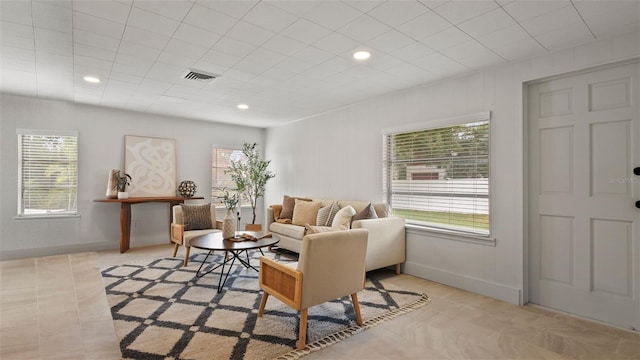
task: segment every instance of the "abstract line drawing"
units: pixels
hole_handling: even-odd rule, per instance
[[[125,135],[125,172],[129,174],[132,178],[131,185],[129,189],[130,196],[135,197],[176,196],[176,144],[175,139],[171,139]]]

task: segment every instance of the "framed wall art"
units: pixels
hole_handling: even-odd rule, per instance
[[[125,135],[125,172],[130,175],[132,179],[129,191],[131,197],[146,197],[169,196],[176,196],[176,143],[175,139],[148,137],[129,135]]]

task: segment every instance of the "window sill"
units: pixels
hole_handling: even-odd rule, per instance
[[[12,219],[14,220],[41,220],[60,219],[81,218],[80,214],[65,214],[63,215],[40,215],[20,216],[16,216]]]
[[[486,236],[470,234],[453,231],[412,224],[406,224],[405,227],[408,232],[420,235],[427,235],[438,238],[475,244],[496,247],[496,239],[490,236]]]

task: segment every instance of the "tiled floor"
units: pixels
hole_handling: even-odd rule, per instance
[[[578,359],[640,359],[640,335],[633,333],[529,306],[519,307],[489,298],[403,274],[396,277],[392,271],[375,271],[374,276],[385,277],[408,290],[425,292],[433,299],[430,304],[413,312],[382,324],[304,358],[306,359]],[[170,244],[143,248],[134,248],[123,254],[113,251],[77,254],[0,262],[0,358],[4,360],[23,359],[119,359],[120,355],[102,284],[99,268],[106,265],[132,263],[171,255],[172,249]]]

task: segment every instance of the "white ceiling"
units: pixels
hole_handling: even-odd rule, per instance
[[[533,1],[418,1],[402,0],[312,1],[124,0],[112,1],[90,0],[0,0],[0,91],[161,114],[262,127],[274,126],[328,111],[372,97],[494,65],[534,56],[623,33],[639,31],[640,1],[537,0]],[[190,68],[222,75],[211,83],[182,79]],[[350,57],[356,49],[369,49],[373,56],[366,62],[357,62]],[[98,76],[103,82],[90,85],[81,79],[87,75]],[[236,108],[239,103],[249,104],[249,109],[243,111]]]

